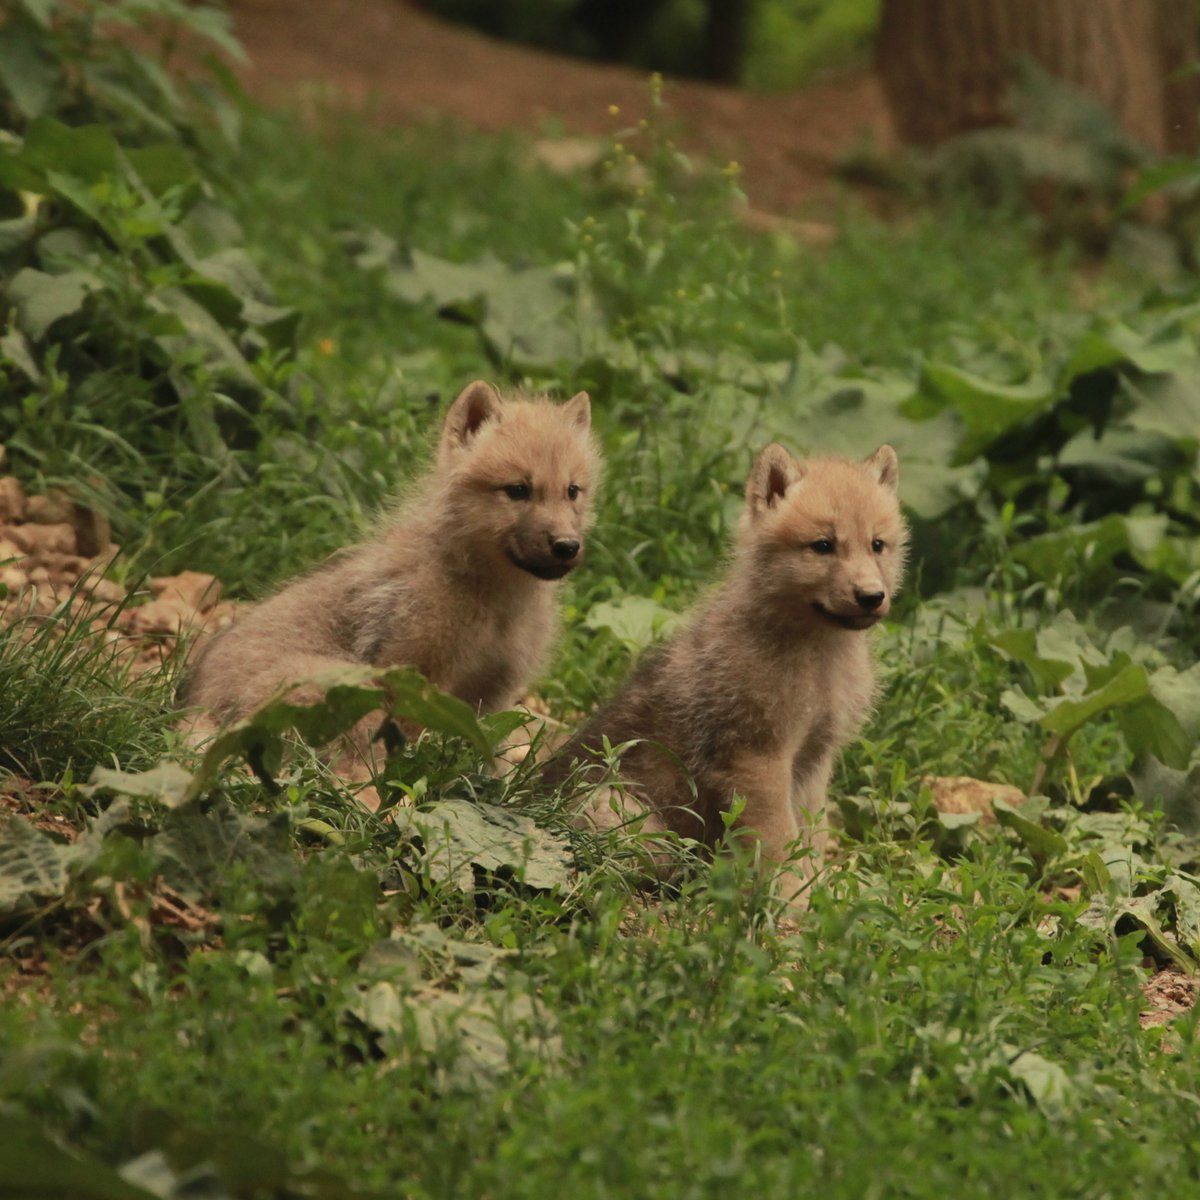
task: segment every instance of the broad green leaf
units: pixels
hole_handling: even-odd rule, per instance
[[[509,1075],[512,1046],[517,1043],[546,1057],[557,1057],[563,1049],[552,1015],[523,992],[473,989],[461,992],[448,992],[428,987],[410,993],[385,980],[369,985],[360,985],[357,997],[346,1006],[346,1011],[383,1037],[384,1052],[404,1056],[419,1053],[437,1066],[436,1085],[443,1090],[463,1088],[473,1092],[496,1085]]]
[[[1196,745],[1195,737],[1188,735],[1173,712],[1166,706],[1153,698],[1146,701],[1117,709],[1115,715],[1130,750],[1135,756],[1150,755],[1172,768],[1186,769]]]
[[[1056,393],[1053,383],[1045,377],[1035,377],[1021,384],[1000,384],[945,363],[929,362],[924,365],[921,376],[921,388],[948,403],[962,421],[966,434],[959,452],[960,461],[972,458],[998,437],[1050,405]]]
[[[1086,894],[1090,897],[1098,893],[1106,894],[1112,881],[1112,877],[1104,861],[1097,852],[1091,851],[1084,858],[1080,866],[1080,873],[1083,879]]]
[[[169,335],[156,338],[169,357],[184,352],[197,343],[210,349],[213,366],[222,368],[240,383],[258,391],[259,383],[241,351],[223,325],[204,307],[180,288],[163,288],[147,297],[152,307],[175,316],[180,320],[186,332],[183,336]]]
[[[298,875],[298,863],[292,851],[291,816],[287,811],[266,818],[238,811],[228,800],[220,798],[209,801],[193,801],[164,812],[161,830],[148,839],[145,847],[158,863],[167,882],[182,895],[195,902],[205,901],[216,893],[231,864],[245,864],[264,893],[289,894]]]
[[[129,772],[101,767],[94,768],[88,784],[81,787],[81,791],[90,796],[106,794],[151,800],[172,809],[182,803],[189,792],[194,777],[176,762],[164,761],[144,772]]]
[[[1186,465],[1187,457],[1177,440],[1161,433],[1116,427],[1105,429],[1099,438],[1090,430],[1082,431],[1064,445],[1058,456],[1059,468],[1086,472],[1108,482],[1123,483],[1141,481],[1159,476],[1164,471]]]
[[[1047,702],[1037,702],[1029,698],[1019,688],[1010,688],[1003,691],[1000,698],[1001,704],[1019,720],[1029,724],[1037,724],[1043,720],[1047,712]]]
[[[1135,430],[1145,433],[1154,433],[1181,440],[1194,449],[1200,438],[1200,368],[1193,362],[1188,368],[1162,377],[1124,381],[1125,392],[1134,400],[1134,405],[1124,422]]]
[[[1151,165],[1142,169],[1122,199],[1121,210],[1128,213],[1149,195],[1173,184],[1183,182],[1191,184],[1200,181],[1200,165],[1190,156]]]
[[[99,287],[99,283],[91,273],[78,270],[53,275],[31,268],[22,268],[12,279],[8,287],[8,298],[16,308],[21,331],[34,341],[41,341],[56,321],[81,311],[89,295]]]
[[[44,173],[53,172],[89,184],[119,175],[119,153],[116,139],[107,127],[99,125],[69,126],[49,117],[40,117],[30,123],[21,154],[24,161]]]
[[[1068,845],[1062,835],[1030,819],[997,796],[991,801],[998,823],[1016,833],[1036,863],[1041,867],[1048,861],[1067,853]]]
[[[1200,962],[1200,888],[1193,879],[1174,873],[1164,880],[1161,894],[1173,900],[1174,916],[1174,927],[1176,935],[1188,948],[1196,959]]]
[[[1149,676],[1150,690],[1156,700],[1172,712],[1187,735],[1195,743],[1200,737],[1200,664],[1195,664],[1183,672],[1172,667],[1166,666],[1156,670]]]
[[[31,383],[40,384],[42,380],[42,373],[33,356],[32,349],[25,335],[19,329],[12,327],[0,337],[0,358],[16,367]]]
[[[65,892],[69,879],[69,868],[81,855],[75,846],[56,842],[17,814],[0,817],[0,914],[26,911],[36,908],[46,901],[58,898]]]
[[[1078,698],[1065,699],[1052,707],[1040,724],[1048,731],[1067,738],[1093,717],[1113,709],[1150,698],[1149,682],[1145,668],[1137,664],[1128,664],[1101,687]]]
[[[381,710],[380,725],[386,715],[410,719],[435,732],[465,738],[482,757],[490,757],[493,747],[470,706],[461,700],[440,692],[412,667],[396,667],[381,671],[367,666],[349,665],[316,674],[302,681],[323,691],[323,699],[308,703],[295,703],[281,697],[267,702],[247,718],[221,731],[208,747],[188,795],[195,798],[210,787],[221,765],[231,758],[244,755],[262,763],[269,772],[277,768],[282,752],[282,735],[292,732],[313,745],[323,745],[344,733],[373,711]]]
[[[46,174],[46,181],[51,192],[64,199],[101,227],[108,227],[108,215],[104,210],[99,198],[87,182],[59,171],[49,170]]]
[[[125,150],[124,155],[140,179],[154,196],[161,196],[172,188],[196,188],[200,183],[200,177],[192,160],[179,144],[172,142],[164,142],[142,147],[133,147]]]
[[[1073,570],[1096,576],[1111,570],[1111,564],[1119,554],[1130,553],[1143,562],[1150,561],[1160,552],[1169,523],[1165,513],[1136,517],[1113,514],[1096,522],[1038,536],[1013,547],[1013,555],[1039,578],[1053,580],[1060,578],[1066,570]]]
[[[149,1191],[123,1179],[119,1173],[105,1164],[69,1153],[57,1142],[43,1134],[31,1120],[9,1110],[4,1116],[4,1133],[0,1140],[0,1196],[14,1200],[130,1200],[161,1200],[161,1193]]]
[[[907,410],[914,391],[910,378],[894,375],[877,378],[842,377],[822,369],[815,376],[801,372],[783,391],[778,403],[756,414],[746,433],[747,441],[758,444],[778,436],[800,448],[863,458],[885,442],[897,450],[901,474],[900,495],[905,506],[919,517],[930,521],[977,496],[982,478],[982,465],[955,466],[964,431],[959,418],[949,411],[915,415]]]
[[[29,27],[20,22],[10,19],[0,30],[0,87],[9,94],[20,112],[28,120],[40,116],[46,109],[61,78],[57,65],[44,51],[44,37],[32,33]]]
[[[412,304],[429,304],[437,311],[477,324],[496,356],[546,369],[579,356],[580,344],[574,308],[575,282],[572,268],[510,267],[489,252],[469,263],[454,263],[416,249],[404,251],[385,236],[375,232],[367,236],[356,260],[364,269],[384,268],[386,286],[395,296]]]
[[[1093,370],[1128,363],[1144,373],[1167,373],[1194,367],[1197,360],[1196,351],[1190,340],[1175,332],[1166,337],[1146,334],[1120,322],[1113,321],[1090,331],[1079,341],[1063,370],[1062,381],[1063,387],[1078,376]]]
[[[661,638],[669,635],[683,622],[680,614],[666,608],[648,597],[627,595],[614,600],[601,602],[590,607],[584,619],[585,627],[595,630],[607,629],[632,651],[639,652]]]
[[[488,873],[502,872],[535,889],[552,890],[568,885],[572,874],[572,856],[567,839],[539,828],[529,819],[497,806],[449,798],[416,812],[403,812],[404,825],[421,837],[424,849],[423,862],[433,880],[449,882],[463,891],[474,891],[476,867]],[[393,817],[400,823],[400,811]]]
[[[1128,916],[1141,925],[1160,954],[1169,959],[1190,975],[1196,971],[1196,963],[1180,947],[1175,938],[1163,928],[1160,906],[1164,901],[1160,891],[1141,896],[1125,898],[1116,905],[1112,921],[1113,928],[1122,916]]]
[[[458,698],[439,691],[414,668],[400,665],[377,674],[379,684],[387,697],[390,714],[417,721],[426,728],[441,734],[460,737],[469,742],[482,757],[490,757],[492,748],[470,705]]]
[[[1017,1055],[1008,1065],[1009,1074],[1025,1088],[1041,1112],[1048,1117],[1059,1117],[1066,1110],[1071,1093],[1071,1081],[1065,1070],[1058,1064],[1033,1051],[1026,1050]]]
[[[1130,774],[1135,796],[1144,805],[1161,808],[1170,823],[1189,834],[1200,834],[1200,761],[1188,770],[1172,769],[1153,756],[1143,756],[1136,763]]]
[[[1032,673],[1039,686],[1047,690],[1057,690],[1066,678],[1075,671],[1079,656],[1077,649],[1069,646],[1062,651],[1057,647],[1050,648],[1039,641],[1042,632],[1029,627],[1004,631],[989,638],[989,642],[1009,657],[1025,665]]]
[[[1143,930],[1161,956],[1169,960],[1190,976],[1195,970],[1195,963],[1180,947],[1172,936],[1163,929],[1158,911],[1162,897],[1157,893],[1136,897],[1126,896],[1113,901],[1098,893],[1087,908],[1078,918],[1079,925],[1102,932],[1106,937],[1113,935],[1119,922],[1124,918],[1130,918]]]

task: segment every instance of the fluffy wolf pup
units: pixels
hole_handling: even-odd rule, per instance
[[[601,790],[580,821],[605,828],[645,815],[645,831],[669,830],[715,847],[735,793],[746,801],[738,824],[756,832],[765,864],[782,863],[802,834],[817,860],[824,848],[826,789],[838,751],[861,727],[876,695],[867,630],[887,614],[903,573],[908,532],[897,499],[899,471],[895,450],[885,444],[863,462],[827,456],[799,462],[777,443],[763,449],[750,474],[737,544],[727,575],[672,640],[648,653],[619,693],[580,730],[549,769],[551,781],[564,777],[573,758],[596,762],[603,735],[614,745],[633,742],[620,761],[620,789]],[[779,873],[782,898],[801,908],[814,867],[808,859]]]
[[[486,713],[512,705],[539,671],[556,631],[554,584],[581,562],[592,494],[599,478],[599,455],[591,433],[589,397],[581,392],[561,405],[531,394],[502,395],[480,380],[464,388],[446,414],[435,463],[375,538],[340,552],[254,607],[206,646],[192,668],[182,699],[202,711],[194,732],[251,710],[285,687],[327,669],[351,664],[415,666],[436,686]],[[333,764],[337,772],[362,780],[379,718],[367,719],[350,737],[352,753]],[[320,687],[301,683],[287,693],[295,701],[319,699]]]

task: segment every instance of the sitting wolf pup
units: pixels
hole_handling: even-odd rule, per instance
[[[479,380],[458,395],[446,416],[435,463],[381,533],[365,543],[339,552],[249,611],[203,649],[185,685],[184,701],[203,710],[203,725],[245,714],[285,687],[322,671],[348,664],[415,666],[436,686],[486,713],[512,705],[539,671],[556,631],[554,583],[581,562],[592,493],[599,476],[599,455],[590,431],[590,403],[585,392],[558,406],[542,396],[501,395]],[[350,734],[352,753],[333,764],[338,772],[362,781],[369,773],[371,738],[381,722],[376,714]],[[302,684],[286,693],[295,702],[319,699],[320,687]]]
[[[647,812],[644,830],[671,830],[714,847],[735,793],[746,801],[738,823],[758,833],[763,860],[780,863],[803,832],[816,857],[823,851],[826,790],[837,752],[861,727],[876,694],[867,630],[888,612],[904,568],[907,532],[897,498],[899,467],[894,449],[884,445],[863,462],[831,457],[798,461],[774,443],[761,452],[750,474],[735,556],[726,578],[665,646],[650,651],[615,698],[584,725],[548,770],[551,781],[565,777],[572,758],[597,760],[602,735],[615,745],[635,741],[620,760],[621,789],[603,792],[582,816],[582,822],[608,828]],[[801,907],[814,866],[786,867],[778,879],[784,899]]]

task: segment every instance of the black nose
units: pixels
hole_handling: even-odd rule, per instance
[[[868,612],[873,611],[879,608],[885,599],[885,592],[879,592],[867,593],[856,591],[855,596],[856,601],[863,610]]]
[[[578,540],[561,538],[554,540],[552,544],[552,553],[558,559],[565,562],[573,560],[579,552],[580,544]]]

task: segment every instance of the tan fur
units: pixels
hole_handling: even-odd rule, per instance
[[[757,832],[764,860],[786,861],[791,844],[804,835],[817,856],[823,847],[826,790],[837,752],[857,732],[872,706],[875,690],[867,628],[887,613],[903,573],[907,533],[897,500],[898,466],[894,450],[884,446],[863,463],[823,457],[798,463],[781,445],[770,445],[761,453],[751,473],[735,555],[727,576],[671,642],[648,653],[617,697],[585,724],[550,770],[551,778],[564,776],[572,757],[594,758],[603,735],[615,745],[639,739],[622,757],[621,778],[632,799],[649,809],[647,829],[664,827],[712,846],[719,840],[735,792],[746,800],[739,824]],[[586,822],[603,828],[630,817],[631,802],[613,799],[611,788],[585,815]],[[789,900],[802,893],[812,867],[785,870],[781,883]]]
[[[582,542],[599,473],[599,456],[590,432],[590,405],[585,392],[558,406],[538,396],[501,396],[485,383],[474,382],[461,393],[446,415],[435,464],[376,537],[341,552],[250,610],[202,651],[186,685],[184,700],[220,721],[248,712],[285,687],[321,671],[351,663],[376,666],[415,665],[433,684],[486,713],[512,705],[541,668],[555,632],[554,579],[563,575],[582,560]],[[359,755],[366,759],[379,717],[368,718],[350,739]],[[288,692],[295,700],[319,699],[319,689],[302,683]],[[527,486],[528,498],[512,498],[505,489]],[[575,542],[577,553],[563,556]]]

